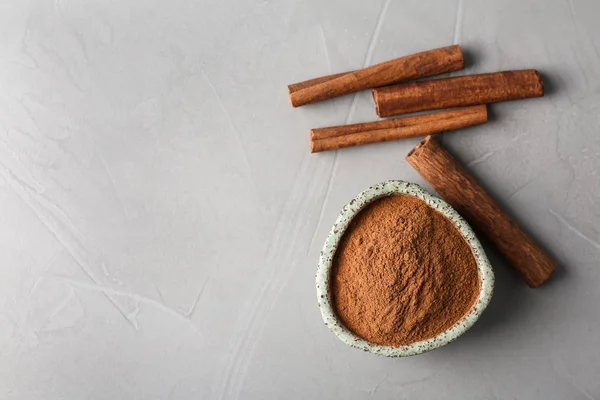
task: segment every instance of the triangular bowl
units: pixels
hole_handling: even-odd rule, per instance
[[[493,293],[494,281],[493,271],[486,255],[480,243],[472,229],[460,215],[446,202],[428,193],[417,184],[396,180],[392,180],[375,185],[362,192],[349,203],[343,207],[326,240],[320,255],[316,276],[316,282],[318,302],[324,322],[329,329],[343,342],[353,347],[379,355],[390,357],[405,357],[423,353],[444,346],[457,338],[467,331],[477,320],[488,304]],[[392,195],[406,195],[415,197],[422,200],[428,205],[448,218],[458,230],[470,247],[477,265],[480,281],[480,293],[471,310],[451,328],[432,338],[399,347],[384,346],[371,343],[355,335],[340,322],[333,309],[330,288],[330,280],[334,256],[340,241],[351,221],[363,208],[376,199]]]

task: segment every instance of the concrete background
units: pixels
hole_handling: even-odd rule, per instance
[[[217,399],[313,398],[474,399],[600,399],[600,221],[598,169],[600,165],[600,3],[594,0],[320,1],[158,0],[4,0],[0,2],[0,396],[4,399]],[[376,119],[369,92],[294,110],[288,103],[286,84],[334,72],[347,70],[458,42],[468,54],[468,73],[537,67],[544,75],[548,91],[546,98],[494,105],[492,121],[487,125],[444,135],[443,141],[491,191],[501,204],[561,262],[554,280],[538,290],[531,290],[490,250],[497,277],[497,291],[487,312],[467,335],[443,349],[409,359],[384,359],[346,347],[323,326],[315,299],[314,276],[319,250],[341,206],[369,185],[391,178],[424,183],[403,160],[416,139],[312,155],[308,151],[309,128]]]

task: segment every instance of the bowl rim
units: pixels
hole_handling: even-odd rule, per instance
[[[358,194],[354,199],[344,206],[330,232],[320,253],[316,276],[316,285],[318,302],[325,325],[344,343],[367,352],[389,357],[405,357],[420,354],[443,346],[453,341],[466,332],[477,320],[489,303],[493,293],[494,283],[494,273],[482,246],[472,229],[462,217],[447,203],[443,200],[430,194],[417,184],[398,180],[389,180],[372,186]],[[480,292],[476,302],[468,313],[449,329],[432,338],[407,345],[396,347],[373,344],[357,336],[347,329],[337,317],[333,309],[330,290],[330,281],[333,259],[339,242],[353,218],[364,208],[373,201],[391,195],[408,195],[422,200],[428,205],[448,218],[468,243],[476,262],[480,279]]]

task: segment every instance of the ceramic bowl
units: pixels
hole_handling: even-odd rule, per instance
[[[323,320],[329,329],[343,342],[353,347],[376,354],[389,357],[405,357],[427,352],[445,345],[462,335],[474,324],[488,304],[492,296],[494,283],[494,275],[490,264],[479,241],[470,227],[458,213],[448,204],[444,201],[431,195],[416,184],[400,181],[387,181],[371,187],[361,193],[343,208],[328,236],[321,252],[316,277],[318,301]],[[330,282],[333,259],[339,242],[353,218],[366,206],[373,201],[382,197],[399,194],[411,196],[422,200],[428,205],[448,218],[458,230],[470,247],[477,265],[480,281],[480,293],[471,310],[451,328],[432,338],[399,347],[384,346],[371,343],[355,335],[346,328],[337,317],[333,309],[330,288]]]

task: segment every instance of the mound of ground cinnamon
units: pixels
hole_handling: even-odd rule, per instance
[[[444,216],[427,205],[421,200],[410,196],[398,195],[384,197],[371,203],[354,218],[339,244],[334,260],[331,285],[334,309],[344,325],[355,334],[372,343],[396,347],[431,338],[450,328],[468,312],[478,297],[480,285],[476,262],[469,246],[452,223]]]

